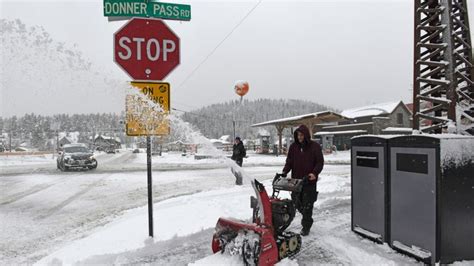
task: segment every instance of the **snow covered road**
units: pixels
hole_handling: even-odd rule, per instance
[[[140,207],[129,210],[109,223],[91,230],[86,237],[67,244],[63,242],[60,248],[40,260],[39,265],[59,263],[72,264],[120,264],[151,263],[159,265],[185,265],[192,262],[198,265],[204,265],[228,263],[239,265],[240,261],[230,258],[211,254],[210,243],[215,223],[220,216],[247,219],[252,214],[249,205],[249,197],[253,192],[249,186],[238,187],[232,186],[232,176],[226,176],[207,190],[171,198],[154,204],[155,216],[155,240],[147,239],[147,207]],[[344,264],[375,264],[379,265],[410,264],[418,264],[414,260],[394,252],[385,245],[377,245],[356,235],[350,231],[350,166],[344,165],[339,166],[327,165],[319,185],[320,197],[315,207],[315,224],[310,235],[304,238],[302,252],[291,260],[285,260],[284,265]],[[268,188],[275,168],[246,168],[249,174],[262,180]],[[298,215],[289,230],[299,231],[301,215]],[[209,176],[214,175],[207,170],[193,172],[199,180],[197,173],[202,172]],[[213,178],[200,177],[211,185]],[[182,176],[186,183],[192,180]],[[214,174],[219,174],[219,170],[215,170]]]
[[[0,229],[0,264],[6,265],[23,263],[45,265],[61,263],[67,265],[130,264],[183,265],[191,263],[196,265],[225,264],[240,264],[240,260],[211,254],[210,243],[216,221],[219,216],[247,219],[252,215],[248,199],[254,193],[249,185],[235,186],[233,176],[227,168],[165,171],[154,171],[153,180],[154,189],[155,239],[147,239],[146,172],[103,172],[95,171],[46,174],[6,175],[0,177]],[[358,236],[350,231],[350,165],[325,165],[318,187],[320,194],[314,212],[315,223],[310,235],[303,238],[302,251],[292,259],[283,261],[283,265],[347,264],[384,264],[418,264],[415,260],[394,252],[387,245],[379,245]],[[257,178],[270,188],[270,179],[281,169],[280,158],[274,158],[269,161],[277,166],[244,167],[248,177]],[[298,213],[289,230],[297,232],[301,229],[299,224],[301,217]]]
[[[0,240],[0,264],[32,263],[68,242],[84,237],[91,233],[94,229],[110,222],[127,210],[146,205],[146,172],[107,173],[93,172],[59,172],[53,175],[37,174],[0,176],[0,188],[2,192],[0,196]],[[153,180],[154,186],[154,201],[158,202],[170,198],[216,189],[232,187],[235,180],[228,168],[207,170],[154,172]],[[271,167],[257,167],[246,169],[251,175],[264,179],[271,178],[278,169]]]
[[[51,154],[34,156],[28,155],[0,156],[0,176],[30,174],[61,174],[56,167],[56,160]],[[163,156],[153,156],[153,169],[157,171],[164,171],[208,169],[227,168],[226,158],[213,158],[209,159],[195,160],[193,155],[182,156],[182,153],[163,153]],[[102,173],[146,171],[146,153],[140,153],[136,154],[129,150],[123,150],[119,153],[115,154],[108,154],[101,152],[95,154],[98,164],[98,168],[94,171]],[[273,166],[279,168],[285,163],[285,156],[263,155],[249,152],[249,157],[244,160],[244,166],[248,167]],[[348,151],[344,151],[325,156],[326,164],[350,164],[350,155]]]

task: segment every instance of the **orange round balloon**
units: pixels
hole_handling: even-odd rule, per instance
[[[234,87],[235,93],[242,97],[248,93],[249,89],[249,85],[247,81],[238,81]]]

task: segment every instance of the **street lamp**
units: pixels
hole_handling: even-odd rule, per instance
[[[240,103],[239,108],[242,103],[243,97],[244,96],[248,93],[249,89],[249,85],[247,81],[239,80],[235,82],[234,89],[235,93],[240,96]],[[235,112],[234,110],[233,119],[233,139],[235,140],[236,135],[235,132],[235,123],[236,125],[235,116]]]

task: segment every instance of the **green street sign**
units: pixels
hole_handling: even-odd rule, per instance
[[[104,16],[109,17],[147,17],[164,19],[188,21],[191,21],[191,6],[188,5],[149,1],[150,0],[104,0]]]

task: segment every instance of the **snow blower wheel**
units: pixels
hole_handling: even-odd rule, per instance
[[[295,235],[289,239],[289,251],[292,253],[296,254],[298,252],[301,245],[301,236],[299,235]]]
[[[282,242],[279,246],[279,256],[280,260],[281,258],[285,258],[286,257],[288,252],[288,248],[285,240],[284,242]]]

